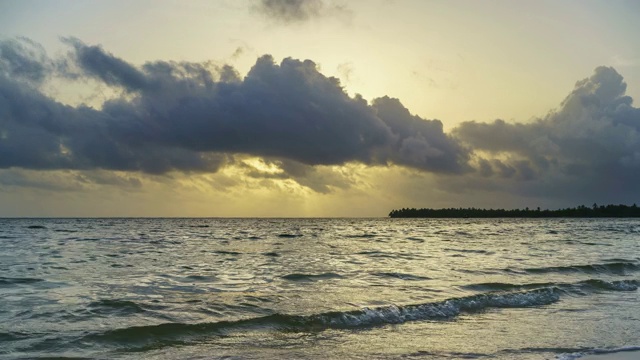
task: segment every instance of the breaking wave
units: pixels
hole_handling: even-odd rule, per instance
[[[308,315],[298,315],[276,314],[242,320],[192,324],[182,323],[170,323],[122,328],[85,336],[84,340],[121,343],[156,343],[155,346],[170,345],[180,342],[197,339],[199,337],[223,336],[234,330],[266,328],[295,332],[312,331],[320,331],[328,329],[339,329],[362,328],[424,320],[440,320],[453,318],[462,313],[471,313],[493,308],[521,308],[547,305],[557,302],[560,297],[558,291],[552,287],[529,291],[506,293],[490,293],[450,299],[438,302],[400,306],[392,305],[348,311],[339,311]]]
[[[190,324],[186,323],[166,323],[109,330],[105,332],[87,335],[84,340],[114,343],[147,344],[152,343],[156,346],[167,346],[213,336],[225,336],[234,331],[264,329],[269,329],[290,332],[322,331],[329,329],[350,329],[380,326],[416,321],[452,319],[463,313],[475,313],[490,309],[540,307],[558,302],[563,294],[572,293],[583,294],[604,291],[630,291],[637,290],[640,284],[639,280],[606,281],[595,278],[575,283],[533,283],[529,284],[483,283],[463,286],[463,288],[477,290],[490,290],[489,292],[435,302],[406,305],[391,305],[346,311],[338,311],[307,315],[274,314],[240,320]],[[112,302],[100,305],[113,305],[131,307],[130,303]],[[305,274],[301,279],[310,276]],[[135,306],[135,310],[142,310]]]

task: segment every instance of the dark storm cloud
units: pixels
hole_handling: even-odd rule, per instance
[[[97,110],[85,106],[73,107],[64,105],[46,96],[33,84],[32,80],[40,80],[54,73],[56,66],[50,66],[53,62],[40,52],[24,51],[25,46],[32,43],[23,41],[4,42],[0,60],[3,64],[3,70],[0,74],[0,168],[17,167],[35,169],[89,169],[100,168],[113,170],[140,171],[151,173],[162,173],[172,170],[182,170],[215,171],[224,160],[223,156],[215,154],[203,154],[184,149],[151,144],[143,146],[131,140],[125,132],[128,126],[136,127],[140,125],[119,123],[126,120],[115,114]],[[26,66],[8,66],[12,60],[18,58],[17,54],[24,57]],[[126,76],[127,72],[115,72],[108,61],[107,72],[115,75],[110,79]],[[88,69],[95,74],[99,74],[98,70]]]
[[[62,41],[72,46],[74,50],[71,54],[71,60],[77,63],[87,74],[98,78],[108,85],[122,86],[124,88],[130,90],[141,90],[150,86],[144,74],[136,68],[128,63],[106,52],[100,46],[90,46],[86,45],[76,38],[64,38]]]
[[[465,165],[468,158],[467,150],[460,145],[457,141],[444,134],[442,122],[438,120],[426,120],[411,114],[397,99],[383,97],[374,100],[372,106],[381,120],[386,124],[397,139],[393,145],[393,150],[388,152],[389,160],[394,163],[421,169],[428,169],[435,172],[454,173],[459,173],[471,170]]]
[[[579,82],[557,110],[540,119],[527,123],[511,123],[500,120],[489,123],[465,122],[448,135],[439,120],[427,120],[411,114],[397,99],[382,97],[369,103],[360,97],[347,96],[337,79],[322,75],[312,61],[287,58],[278,64],[269,56],[260,57],[243,79],[233,67],[206,63],[155,61],[137,67],[97,46],[87,45],[76,39],[65,39],[71,50],[65,59],[50,59],[40,46],[26,39],[0,41],[0,168],[107,170],[164,174],[172,171],[191,172],[215,172],[222,166],[239,163],[235,157],[241,154],[260,157],[276,170],[244,169],[247,176],[269,180],[290,180],[321,193],[352,186],[354,179],[319,165],[339,165],[357,163],[373,166],[397,165],[442,175],[440,188],[456,193],[464,189],[576,201],[627,202],[640,192],[640,109],[634,108],[622,77],[612,68],[598,67],[592,76]],[[90,79],[117,89],[121,95],[103,103],[100,109],[65,105],[46,95],[40,88],[52,76],[81,80]]]
[[[337,165],[353,162],[375,165],[393,163],[427,171],[454,173],[466,170],[467,152],[442,131],[442,125],[438,120],[428,121],[412,115],[397,99],[381,98],[370,105],[360,97],[350,98],[342,89],[337,79],[323,76],[312,61],[301,61],[288,58],[277,65],[269,55],[261,57],[243,80],[231,66],[216,66],[206,63],[150,62],[138,68],[96,46],[88,46],[76,39],[65,39],[73,49],[63,66],[50,69],[52,73],[74,79],[86,77],[126,91],[123,96],[105,102],[100,110],[84,106],[74,107],[64,105],[45,95],[34,84],[19,81],[15,70],[3,72],[0,84],[0,167],[19,167],[37,169],[110,169],[161,174],[172,170],[189,171],[215,171],[228,160],[228,154],[244,154],[293,160],[305,165]],[[51,60],[42,56],[32,58],[34,70]]]
[[[610,67],[598,67],[592,76],[577,83],[570,95],[563,101],[559,110],[551,113],[544,118],[526,124],[510,123],[499,120],[489,123],[465,122],[453,131],[455,135],[474,150],[483,154],[480,163],[481,173],[486,176],[508,178],[516,182],[504,184],[513,191],[532,196],[554,196],[578,198],[603,196],[611,201],[628,202],[640,192],[640,109],[632,107],[632,98],[625,96],[626,85],[621,75]]]

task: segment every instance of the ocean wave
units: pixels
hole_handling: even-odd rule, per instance
[[[367,250],[354,253],[357,255],[364,255],[373,258],[378,258],[401,259],[405,259],[412,260],[429,257],[430,256],[420,255],[408,252],[391,252],[372,250]]]
[[[125,300],[111,299],[104,299],[89,303],[87,307],[93,314],[106,315],[104,316],[117,314],[126,315],[134,313],[141,313],[145,311],[144,307],[132,301]]]
[[[3,286],[8,286],[26,284],[31,284],[45,281],[44,279],[34,278],[18,278],[4,277],[0,277],[0,287]]]
[[[283,238],[295,238],[300,237],[303,235],[301,234],[296,234],[286,233],[282,233],[278,235],[278,237]]]
[[[555,288],[561,291],[574,293],[577,292],[584,293],[604,290],[611,291],[633,291],[637,290],[640,283],[638,280],[628,280],[608,281],[597,279],[589,279],[573,283],[562,283],[554,282],[534,283],[514,284],[510,283],[494,282],[483,283],[464,285],[460,287],[464,289],[484,291],[509,291],[524,290],[544,288]]]
[[[614,262],[608,262],[596,264],[573,265],[563,266],[557,266],[533,268],[526,268],[522,270],[526,273],[538,274],[555,273],[573,273],[578,272],[582,273],[597,274],[601,273],[620,274],[624,274],[631,271],[636,271],[640,270],[640,264],[632,261],[618,261]],[[511,269],[503,269],[508,272],[518,272],[517,270]]]
[[[458,252],[467,253],[486,254],[494,254],[494,252],[486,250],[466,249],[449,248],[445,248],[442,250],[447,251]]]
[[[281,277],[286,280],[295,281],[309,281],[327,279],[342,278],[342,276],[338,274],[334,273],[309,274],[298,273],[294,273],[292,274],[288,274]]]
[[[47,229],[47,227],[42,225],[30,225],[25,227],[28,229]]]
[[[243,253],[234,251],[221,250],[217,250],[213,252],[221,255],[240,255]]]
[[[353,234],[343,236],[346,238],[374,238],[378,235],[374,234],[369,234],[365,233],[363,234]]]
[[[597,289],[617,291],[634,291],[638,289],[639,281],[635,280],[606,281],[602,280],[595,279],[591,279],[580,282],[582,285],[586,285]]]
[[[494,282],[488,282],[484,283],[470,284],[461,286],[461,288],[470,290],[485,291],[510,291],[530,289],[534,289],[548,287],[553,287],[558,286],[558,283],[547,282],[543,283],[514,284],[510,283]]]
[[[638,356],[640,359],[640,346],[623,346],[625,347],[613,348],[604,348],[606,349],[599,348],[588,350],[563,354],[557,356],[556,359],[561,360],[575,360],[591,355],[598,355],[611,354],[625,352],[638,352]]]
[[[560,298],[558,292],[552,288],[544,288],[530,291],[506,293],[488,293],[458,298],[454,298],[439,302],[413,305],[399,306],[393,305],[374,308],[366,308],[359,310],[324,314],[311,317],[314,321],[331,328],[365,327],[374,325],[403,323],[409,321],[446,319],[455,317],[462,313],[470,313],[492,308],[521,308],[547,305],[557,302]]]
[[[339,329],[362,328],[424,320],[440,320],[453,318],[462,313],[471,313],[493,308],[520,308],[540,306],[551,304],[559,300],[559,294],[555,289],[549,288],[523,292],[482,294],[458,298],[453,298],[438,302],[410,305],[392,305],[348,311],[339,311],[308,315],[299,315],[275,314],[240,320],[190,324],[186,323],[165,323],[153,325],[138,326],[109,330],[105,332],[86,335],[81,341],[91,341],[148,346],[151,342],[156,346],[168,346],[213,336],[225,336],[236,330],[258,329],[263,328],[293,332],[318,331],[329,329]]]
[[[423,276],[394,272],[379,272],[375,273],[372,273],[372,275],[380,277],[394,278],[404,280],[414,281],[423,280],[431,280],[431,278]]]
[[[21,340],[29,338],[29,334],[28,334],[21,332],[13,332],[9,331],[11,332],[0,332],[0,341],[4,342],[7,341],[14,341]]]

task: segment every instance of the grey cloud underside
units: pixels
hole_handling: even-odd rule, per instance
[[[562,103],[560,109],[531,123],[510,123],[500,120],[489,123],[465,122],[454,130],[454,135],[481,156],[478,175],[486,179],[465,179],[466,184],[457,183],[453,186],[470,187],[503,184],[504,191],[515,192],[528,196],[540,196],[578,199],[588,197],[602,201],[627,203],[636,199],[640,186],[640,109],[632,107],[632,98],[625,96],[626,84],[614,69],[607,67],[598,67],[592,76],[577,83],[574,90]]]
[[[360,97],[350,98],[342,89],[337,79],[321,75],[313,62],[285,59],[278,66],[269,55],[259,59],[243,80],[232,67],[201,63],[151,62],[138,67],[108,53],[98,46],[89,46],[76,39],[64,39],[72,50],[66,59],[49,60],[32,42],[16,40],[5,41],[0,46],[0,168],[17,167],[36,169],[108,169],[162,174],[172,170],[212,172],[231,160],[230,154],[244,154],[292,160],[305,165],[337,165],[353,162],[375,165],[396,164],[434,172],[458,173],[468,170],[468,151],[442,130],[442,124],[436,120],[425,120],[410,114],[397,99],[379,98],[370,105]],[[91,78],[122,91],[122,96],[105,102],[100,110],[84,106],[75,107],[64,105],[45,95],[37,86],[44,78],[61,76],[71,79]],[[24,60],[27,66],[16,66]]]
[[[17,38],[0,41],[0,67],[6,74],[10,74],[31,82],[40,83],[45,79],[52,65],[46,55],[44,48],[40,45],[26,38]]]
[[[258,179],[263,179],[292,180],[300,185],[308,188],[316,192],[325,194],[331,192],[336,189],[347,189],[353,186],[356,182],[353,177],[353,174],[349,174],[344,171],[337,171],[320,167],[308,165],[293,160],[281,159],[268,159],[263,159],[264,163],[281,170],[277,172],[265,172],[255,168],[248,164],[242,164],[246,169],[245,175]]]

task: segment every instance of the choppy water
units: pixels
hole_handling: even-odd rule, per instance
[[[640,220],[612,219],[196,219],[0,219],[0,358],[68,357],[137,359],[142,358],[318,358],[573,359],[595,352],[635,350],[640,343],[640,242]]]

